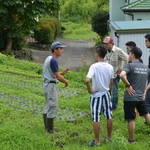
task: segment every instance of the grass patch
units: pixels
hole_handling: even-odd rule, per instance
[[[67,22],[63,22],[62,25],[63,26],[67,29],[64,32],[64,38],[68,39],[81,40],[85,40],[90,41],[97,37],[97,33],[96,33],[93,31],[92,30],[91,24],[85,23],[87,22],[77,23]]]
[[[50,135],[45,132],[43,123],[42,112],[37,114],[33,113],[30,107],[22,106],[19,102],[12,99],[12,96],[17,97],[28,100],[30,102],[40,103],[45,107],[45,100],[43,95],[42,86],[36,86],[42,84],[42,78],[41,74],[38,74],[36,70],[37,64],[31,63],[27,64],[26,62],[21,62],[17,65],[18,61],[15,61],[13,57],[8,57],[8,61],[4,55],[0,55],[1,59],[3,63],[0,64],[1,68],[0,75],[1,82],[0,83],[0,150],[61,150],[59,149],[68,150],[92,150],[87,145],[94,137],[91,119],[91,115],[89,103],[89,95],[86,90],[85,81],[86,72],[72,72],[65,77],[69,80],[70,86],[66,89],[72,92],[77,91],[77,95],[70,95],[69,97],[59,96],[59,107],[62,111],[65,109],[78,115],[81,112],[85,112],[88,114],[83,117],[78,117],[75,121],[63,120],[55,120],[55,127],[57,127],[58,134]],[[101,119],[101,133],[100,138],[103,145],[95,148],[101,150],[142,150],[149,150],[150,144],[149,136],[145,136],[150,132],[150,130],[144,123],[144,118],[137,118],[136,123],[135,139],[137,140],[137,144],[127,144],[126,140],[128,139],[127,123],[124,122],[123,105],[123,94],[124,86],[121,82],[119,85],[119,106],[117,110],[113,112],[113,128],[112,139],[110,143],[106,143],[102,140],[105,135],[106,137],[106,120],[102,114]],[[6,70],[7,66],[11,66],[11,63],[14,69],[9,68],[10,73]],[[57,114],[62,116],[67,118],[68,117],[64,112],[64,116],[61,112]],[[61,91],[62,84],[58,83],[60,92]],[[1,97],[2,94],[10,95],[7,97]],[[41,71],[43,66],[38,66]],[[13,107],[12,107],[11,103],[13,103]],[[16,74],[16,69],[18,71]],[[23,74],[24,72],[25,76]]]

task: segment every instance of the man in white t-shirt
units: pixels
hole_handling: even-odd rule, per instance
[[[86,80],[86,84],[88,91],[91,95],[90,100],[90,105],[92,113],[93,128],[94,128],[95,139],[91,142],[90,141],[89,146],[97,146],[101,144],[99,137],[100,135],[100,115],[103,111],[105,117],[107,120],[107,136],[104,138],[105,142],[109,142],[110,140],[112,129],[112,104],[110,95],[109,90],[111,89],[113,81],[114,73],[112,65],[111,65],[104,61],[104,58],[107,53],[107,51],[104,47],[100,46],[99,45],[96,49],[95,57],[97,62],[91,65],[91,66],[87,75]],[[92,89],[90,83],[90,79],[92,79]]]

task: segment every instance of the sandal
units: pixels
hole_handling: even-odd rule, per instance
[[[94,142],[95,140],[91,141],[93,142],[90,142],[88,145],[92,147],[95,146],[100,146],[102,144],[97,144]]]
[[[111,141],[107,138],[109,137],[105,137],[103,138],[106,143],[110,142]]]
[[[129,144],[134,143],[137,141],[128,139],[127,141]]]

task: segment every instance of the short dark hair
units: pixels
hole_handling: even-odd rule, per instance
[[[51,49],[51,52],[54,53],[54,50],[57,49],[58,51],[58,48]]]
[[[147,41],[150,41],[150,33],[149,33],[145,35],[145,38],[149,40]]]
[[[142,54],[142,52],[140,48],[136,47],[135,47],[133,48],[132,48],[130,52],[134,54],[135,58],[137,59],[141,58]]]
[[[136,47],[136,43],[134,41],[130,41],[126,43],[126,46],[129,46]]]
[[[107,53],[107,51],[103,46],[99,46],[97,47],[96,48],[96,53],[100,56],[98,57],[104,58]]]

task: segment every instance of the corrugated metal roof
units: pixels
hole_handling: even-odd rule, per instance
[[[110,24],[115,30],[119,31],[120,29],[120,31],[123,30],[149,30],[150,32],[150,21],[145,21],[141,20],[143,21],[111,21]]]
[[[122,7],[120,8],[125,12],[150,12],[150,0],[136,0],[138,1],[129,4]]]

